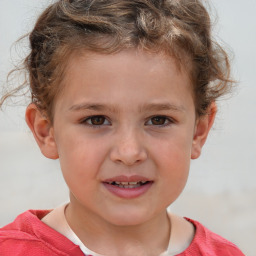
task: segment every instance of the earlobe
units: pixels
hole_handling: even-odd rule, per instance
[[[56,159],[58,158],[58,153],[56,144],[54,136],[53,128],[49,120],[45,117],[44,117],[35,104],[31,103],[27,108],[26,111],[26,116],[25,114],[27,124],[32,132],[37,143],[43,155],[47,157],[47,158]]]
[[[202,148],[204,144],[205,143],[210,130],[214,122],[217,110],[217,107],[215,102],[212,102],[209,107],[206,115],[199,117],[196,123],[194,137],[193,136],[193,141],[191,153],[191,159],[195,159],[199,157],[201,153]]]

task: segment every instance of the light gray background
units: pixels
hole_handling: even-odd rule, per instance
[[[256,14],[256,0],[212,0],[212,13],[217,12],[219,18],[216,22],[215,35],[223,40],[234,51],[233,70],[234,78],[240,81],[239,85],[232,98],[218,102],[219,112],[214,128],[207,142],[202,155],[199,160],[192,161],[190,177],[186,188],[184,192],[171,208],[175,212],[198,220],[211,229],[237,244],[248,256],[256,256],[256,114]],[[0,226],[12,221],[16,215],[30,208],[52,208],[68,200],[68,192],[61,175],[60,169],[57,161],[45,159],[40,152],[25,124],[24,117],[25,107],[11,107],[0,113]],[[16,39],[30,30],[38,13],[51,1],[19,0],[0,0],[0,77],[1,87],[5,80],[6,75],[18,58],[17,55],[22,55],[22,47],[11,46]]]

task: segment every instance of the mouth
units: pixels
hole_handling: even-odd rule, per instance
[[[125,176],[120,176],[114,177],[110,179],[104,180],[103,183],[104,187],[111,193],[118,197],[126,199],[130,199],[139,197],[146,193],[152,186],[154,182],[154,181],[144,177],[136,175],[134,175],[129,177]]]
[[[120,188],[129,189],[137,188],[145,185],[151,181],[142,181],[126,182],[113,181],[111,182],[104,182],[110,185],[115,186]]]

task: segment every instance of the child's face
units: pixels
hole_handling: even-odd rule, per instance
[[[68,65],[64,82],[65,86],[56,103],[52,131],[56,152],[59,156],[62,172],[71,192],[71,204],[82,212],[116,225],[135,225],[160,216],[173,201],[179,196],[185,185],[188,175],[191,157],[195,158],[199,156],[199,152],[203,142],[199,140],[204,131],[198,129],[199,123],[196,119],[195,108],[190,81],[184,70],[178,70],[173,59],[159,54],[155,55],[139,51],[131,50],[112,55],[88,54],[73,57]],[[132,181],[131,188],[121,187],[116,184],[108,184],[116,181],[117,183]]]

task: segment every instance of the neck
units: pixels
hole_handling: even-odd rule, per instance
[[[72,199],[71,202],[67,207],[65,215],[69,224],[72,229],[87,248],[100,254],[117,256],[136,255],[144,256],[145,255],[158,255],[167,249],[170,237],[170,222],[166,210],[160,213],[152,219],[142,224],[131,226],[118,226],[110,223],[84,208],[72,204]]]

